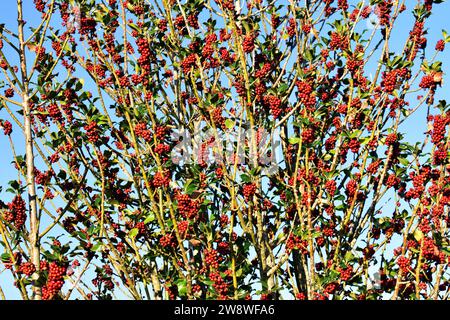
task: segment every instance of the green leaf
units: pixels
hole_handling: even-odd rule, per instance
[[[234,124],[234,121],[230,119],[226,119],[225,122],[225,124],[226,128],[230,129],[233,128]]]
[[[139,231],[137,228],[134,228],[130,230],[129,234],[128,234],[130,238],[135,238],[137,235]]]
[[[10,254],[8,253],[3,253],[0,257],[1,257],[1,261],[4,262],[10,262]]]
[[[144,224],[147,224],[155,220],[155,214],[152,212],[151,212],[144,221]]]
[[[416,228],[413,234],[414,238],[420,243],[424,236],[423,232],[418,228]]]
[[[97,251],[101,251],[103,244],[101,242],[97,242],[99,243],[94,244],[91,250],[95,252]]]
[[[186,284],[186,280],[180,280],[182,281],[178,281],[177,284],[178,292],[180,296],[185,296],[187,292]]]
[[[293,137],[289,138],[289,143],[292,144],[298,144],[301,140],[301,138],[299,137]]]
[[[246,183],[251,182],[251,178],[247,175],[245,174],[241,174],[240,178],[241,178],[242,181]]]

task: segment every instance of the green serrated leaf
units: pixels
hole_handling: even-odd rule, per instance
[[[234,121],[230,119],[226,119],[225,122],[225,124],[226,128],[230,129],[234,127]]]
[[[137,235],[139,232],[139,230],[137,228],[133,228],[133,230],[132,228],[128,234],[129,237],[134,239]]]

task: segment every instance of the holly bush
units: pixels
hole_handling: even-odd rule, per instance
[[[427,24],[441,1],[425,0],[316,1],[270,0],[33,0],[38,22],[24,20],[22,0],[17,0],[18,26],[3,25],[0,30],[1,108],[3,139],[11,144],[12,169],[18,178],[3,184],[0,221],[2,264],[23,299],[123,299],[446,299],[449,294],[449,243],[450,169],[449,142],[450,109],[446,101],[433,98],[443,83],[443,63],[438,60],[450,37],[444,32],[439,43],[427,43]],[[429,126],[421,141],[412,141],[407,135],[410,118]],[[406,33],[398,21],[406,15],[412,22]]]

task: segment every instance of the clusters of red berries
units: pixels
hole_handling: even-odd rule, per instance
[[[256,38],[254,34],[247,34],[244,38],[242,43],[243,51],[246,53],[251,53],[255,48],[255,38]]]
[[[59,264],[56,262],[52,262],[48,264],[48,273],[47,282],[42,288],[42,300],[50,300],[54,298],[60,291],[64,284],[64,277],[67,271],[67,266],[64,264]]]
[[[111,279],[111,275],[113,274],[113,270],[112,269],[109,265],[105,264],[102,268],[97,268],[96,271],[97,275],[96,276],[92,281],[93,285],[97,287],[101,285],[102,284],[104,285],[106,289],[111,290],[114,288],[114,284],[112,280]]]
[[[418,199],[423,193],[425,189],[426,175],[426,173],[416,174],[414,172],[410,174],[410,176],[413,184],[413,188],[409,189],[405,194],[405,198],[408,199],[412,198],[413,199]]]
[[[390,20],[390,16],[393,4],[393,0],[386,0],[388,1],[383,1],[377,4],[377,7],[376,12],[380,20],[380,24],[381,26],[385,26],[389,25]]]
[[[151,131],[147,128],[146,124],[141,122],[141,123],[136,124],[134,131],[135,131],[136,136],[143,138],[145,141],[150,142],[151,140]]]
[[[160,143],[155,146],[154,150],[157,154],[162,155],[167,154],[170,150],[170,146],[166,144],[162,143]]]
[[[399,185],[401,181],[399,177],[398,177],[394,174],[390,174],[387,179],[386,184],[386,186],[390,188],[392,187],[397,188]]]
[[[297,293],[295,297],[296,297],[296,300],[306,300],[307,298],[305,294],[300,292],[301,293]]]
[[[169,171],[162,171],[164,172],[159,172],[155,173],[155,174],[152,181],[153,186],[158,187],[168,187],[170,182],[170,175]]]
[[[246,201],[250,201],[253,196],[256,192],[256,185],[253,183],[245,183],[243,187],[243,194],[245,198]]]
[[[4,217],[5,221],[9,222],[14,224],[15,228],[20,229],[25,223],[27,217],[26,212],[26,204],[25,202],[20,195],[16,195],[13,199],[8,205],[8,209],[4,213]]]
[[[441,40],[438,41],[435,47],[436,51],[444,51],[445,47],[445,41],[441,39]]]
[[[212,269],[218,269],[221,258],[218,251],[214,249],[205,249],[204,252],[204,262],[206,266],[208,266]]]
[[[195,218],[198,214],[198,213],[200,206],[198,202],[198,201],[191,199],[189,195],[180,193],[176,194],[176,199],[178,203],[178,210],[180,214],[183,218],[190,219],[191,219]]]
[[[295,18],[290,18],[288,22],[287,31],[289,37],[292,38],[296,35],[296,22]]]
[[[347,11],[349,6],[348,7],[348,3],[347,0],[338,0],[338,7],[343,11]]]
[[[384,90],[389,93],[392,93],[395,89],[398,84],[400,79],[404,79],[408,77],[408,71],[405,67],[400,69],[395,69],[388,72],[383,72],[381,85]]]
[[[88,124],[84,125],[84,129],[86,130],[86,133],[88,141],[95,144],[96,143],[100,140],[99,129],[99,128],[96,122],[94,121],[92,121]]]
[[[351,151],[356,154],[359,151],[360,147],[360,143],[358,139],[357,138],[353,138],[348,142],[348,146]]]
[[[398,139],[398,135],[396,133],[392,133],[387,135],[385,141],[385,145],[389,146],[394,145],[397,141]]]
[[[48,105],[47,110],[49,116],[52,120],[55,123],[59,124],[64,125],[64,119],[60,109],[57,104],[53,104],[53,103]]]
[[[214,108],[212,112],[212,117],[215,124],[217,128],[225,128],[225,119],[223,115],[222,116],[223,108],[219,106],[218,106]]]
[[[301,137],[303,142],[307,144],[312,143],[315,139],[315,129],[310,127],[308,128],[304,128],[306,129],[302,130]]]
[[[181,67],[183,71],[185,74],[189,73],[192,67],[195,67],[196,63],[196,54],[194,53],[190,54],[181,62]]]
[[[308,254],[308,245],[307,240],[301,240],[301,238],[297,236],[291,234],[288,238],[286,242],[286,250],[289,252],[293,250],[300,250],[300,253],[304,255]]]
[[[445,164],[448,154],[448,150],[444,147],[446,146],[442,146],[435,150],[435,151],[433,155],[433,164],[436,165]]]
[[[9,121],[5,120],[4,121],[0,121],[0,125],[3,127],[3,131],[5,135],[10,135],[12,132],[12,125]]]
[[[177,244],[175,236],[171,234],[165,234],[160,238],[159,242],[163,248],[171,247],[174,248],[178,245]]]
[[[218,272],[212,272],[209,274],[209,278],[214,282],[213,286],[214,288],[217,292],[219,296],[219,299],[226,299],[226,296],[228,292],[228,285],[221,275],[220,272],[216,271]]]
[[[433,120],[433,126],[431,134],[431,140],[433,144],[438,145],[439,145],[445,141],[446,129],[447,124],[450,123],[450,117],[446,116],[438,115],[434,115],[436,116],[430,116],[429,120]]]
[[[228,254],[230,251],[230,246],[228,242],[223,241],[217,244],[217,250],[222,256]]]
[[[399,265],[400,270],[401,270],[406,273],[407,272],[409,271],[411,267],[411,263],[410,259],[403,256],[399,256],[397,260],[397,264]]]
[[[432,73],[426,75],[422,78],[420,84],[419,82],[419,87],[425,89],[432,89],[432,90],[436,88],[435,75],[436,74],[432,72]]]
[[[44,0],[35,0],[33,1],[35,6],[36,10],[42,13],[45,11],[45,6],[46,4]]]
[[[326,151],[329,151],[335,148],[336,142],[337,139],[335,135],[332,135],[332,136],[328,138],[325,142],[325,147]]]
[[[414,25],[413,29],[410,33],[410,41],[413,45],[413,47],[409,49],[412,51],[407,53],[410,54],[410,61],[414,60],[420,48],[424,49],[426,46],[427,41],[425,37],[423,36],[424,34],[424,21],[418,22],[420,21],[416,21]]]
[[[92,36],[95,32],[97,23],[94,18],[86,17],[81,17],[80,22],[79,29],[79,33],[82,35],[88,35]]]
[[[169,130],[170,129],[166,126],[158,125],[155,129],[155,135],[159,140],[163,140],[166,136]]]
[[[264,104],[269,107],[274,118],[275,119],[279,118],[283,111],[281,107],[281,98],[280,100],[277,96],[271,95],[265,95],[263,99]]]
[[[337,270],[338,271],[340,272],[340,278],[342,281],[346,281],[350,280],[353,276],[354,274],[352,266],[347,266],[346,268],[342,268],[338,267]]]
[[[349,41],[348,36],[342,35],[336,32],[332,32],[331,35],[331,40],[329,44],[330,49],[333,50],[339,49],[344,50],[346,50],[349,46]]]
[[[357,186],[357,181],[353,179],[351,179],[346,186],[346,191],[345,191],[348,197],[353,197],[357,190],[358,184]]]
[[[153,55],[151,52],[149,43],[148,43],[147,39],[143,38],[136,39],[136,43],[138,47],[138,51],[140,55],[138,59],[138,62],[140,67],[143,71],[143,75],[145,75],[149,73],[151,68],[151,65],[150,65]]]
[[[10,98],[14,96],[14,90],[11,88],[7,88],[9,89],[6,89],[4,93],[6,98]]]
[[[30,276],[36,271],[36,268],[34,264],[30,262],[24,262],[26,263],[22,263],[19,268],[19,272],[24,274],[25,275],[29,277]]]
[[[178,231],[181,237],[184,238],[189,227],[189,221],[185,220],[178,222],[177,227],[178,227]]]
[[[334,180],[328,180],[325,184],[325,188],[329,194],[333,196],[335,193],[337,188],[336,185],[336,181]]]
[[[272,65],[268,62],[267,62],[263,64],[262,67],[255,72],[255,77],[258,78],[263,78],[267,77],[272,69]]]
[[[316,98],[314,94],[313,93],[313,89],[312,85],[308,82],[303,80],[297,80],[296,84],[298,91],[298,97],[299,101],[305,105],[308,109],[310,109],[314,106],[316,102]]]

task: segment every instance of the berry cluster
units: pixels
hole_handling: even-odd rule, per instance
[[[218,269],[221,258],[218,251],[214,249],[205,249],[204,252],[204,259],[205,265],[210,267],[212,269]]]
[[[166,144],[162,143],[160,143],[155,146],[154,150],[157,154],[162,155],[167,154],[170,150],[170,146]]]
[[[184,238],[186,235],[187,230],[188,232],[189,225],[189,221],[186,220],[178,222],[177,227],[178,227],[178,231],[181,237]]]
[[[298,97],[299,101],[305,105],[308,109],[310,109],[314,106],[316,102],[316,98],[314,94],[313,93],[313,88],[311,84],[309,82],[305,81],[300,81],[300,80],[296,82],[296,84],[298,91]]]
[[[441,39],[441,40],[438,41],[435,47],[436,50],[439,51],[444,51],[445,47],[445,41]]]
[[[52,262],[48,264],[48,273],[47,282],[42,288],[42,300],[50,300],[54,298],[60,291],[64,284],[64,277],[67,271],[67,266],[62,264],[60,266],[57,262]]]
[[[377,5],[376,12],[380,20],[380,24],[381,26],[385,26],[389,25],[390,20],[390,16],[393,4],[393,0],[386,0],[388,1],[383,1],[378,3]]]
[[[145,141],[150,142],[151,140],[151,131],[147,128],[146,124],[141,122],[141,123],[136,124],[135,129],[135,134],[139,137],[143,138]]]
[[[445,116],[440,115],[436,115],[429,118],[433,120],[433,126],[431,134],[431,140],[433,144],[438,145],[444,142],[445,140],[446,130],[446,126],[449,122],[450,118]]]
[[[356,180],[352,179],[353,180],[350,180],[346,186],[346,190],[345,192],[349,198],[353,197],[355,194],[357,190],[358,185]]]
[[[86,133],[88,141],[95,144],[96,143],[100,140],[99,132],[99,128],[96,122],[93,121],[88,124],[84,125],[84,129],[86,130]]]
[[[143,71],[143,77],[150,72],[151,67],[150,65],[153,57],[148,40],[144,38],[140,38],[136,40],[136,43],[138,47],[138,51],[140,55],[138,59],[138,62],[140,67]]]
[[[360,148],[360,143],[358,139],[357,138],[353,138],[349,141],[348,145],[349,149],[354,153],[357,154]]]
[[[397,259],[397,263],[399,266],[400,270],[401,270],[406,273],[407,272],[411,269],[411,263],[410,259],[407,258],[403,256],[401,256]]]
[[[389,146],[394,145],[397,141],[398,139],[398,135],[396,133],[392,133],[387,135],[385,141],[385,145]]]
[[[159,172],[155,173],[155,174],[152,181],[153,186],[158,187],[168,187],[170,182],[170,175],[169,171],[162,171],[164,172]]]
[[[301,136],[301,137],[304,143],[308,144],[313,142],[315,139],[315,129],[313,128],[306,128],[302,131]]]
[[[344,50],[346,50],[349,46],[349,41],[348,37],[335,32],[332,32],[331,35],[331,40],[329,44],[330,49],[333,50],[339,49]]]
[[[170,247],[174,248],[178,245],[177,244],[175,237],[171,234],[165,234],[160,238],[159,242],[163,248],[167,248]]]
[[[5,120],[1,122],[0,121],[0,125],[3,127],[3,131],[5,135],[10,135],[12,132],[12,125],[9,121]]]
[[[35,0],[33,1],[35,6],[36,10],[42,13],[45,11],[45,6],[46,4],[44,0]]]
[[[419,84],[420,87],[424,89],[430,89],[432,90],[436,88],[435,75],[434,73],[432,73],[425,75],[421,80],[421,81]]]
[[[193,53],[189,55],[181,62],[181,67],[182,69],[185,74],[189,73],[192,67],[195,67],[196,63],[196,54]]]
[[[34,264],[30,262],[24,262],[26,263],[22,263],[19,268],[19,272],[24,274],[25,275],[29,277],[30,276],[36,271],[36,268]]]
[[[338,270],[340,273],[340,278],[342,281],[346,281],[350,280],[353,276],[354,273],[353,270],[352,266],[348,266],[345,268],[338,268]]]
[[[305,255],[308,254],[308,245],[307,240],[301,240],[301,238],[297,236],[291,234],[287,240],[286,243],[286,250],[289,252],[293,250],[300,250],[301,254]]]
[[[220,272],[212,272],[209,274],[209,278],[214,282],[213,286],[214,288],[217,292],[219,296],[219,299],[226,299],[226,296],[228,292],[228,285],[221,275]]]
[[[296,35],[296,22],[295,18],[290,18],[288,22],[287,32],[289,37],[292,38]]]
[[[180,214],[183,218],[192,219],[196,217],[198,213],[200,207],[198,202],[197,201],[192,199],[186,194],[179,193],[176,195],[176,199],[178,203],[178,210]]]
[[[20,195],[18,195],[13,198],[12,202],[8,204],[8,208],[9,209],[4,212],[4,219],[8,222],[10,222],[14,224],[15,228],[20,229],[25,223],[27,217],[26,212],[26,206],[25,202]]]
[[[250,201],[253,196],[256,192],[256,185],[253,183],[246,183],[248,184],[244,184],[243,189],[243,194],[245,198],[246,201]]]
[[[347,0],[338,0],[338,7],[343,11],[347,11],[349,6],[348,7],[348,3]]]
[[[433,155],[433,164],[436,165],[445,164],[448,155],[448,151],[443,145],[436,150],[435,151]]]
[[[11,88],[9,88],[5,90],[4,93],[4,94],[6,98],[10,98],[14,96],[14,90]]]
[[[334,180],[328,180],[325,184],[325,188],[329,194],[333,196],[335,194],[336,190],[336,181]]]
[[[279,118],[283,111],[281,107],[281,99],[273,95],[265,95],[263,99],[264,104],[269,107],[274,118],[275,119]]]
[[[244,38],[242,43],[243,51],[246,53],[251,53],[255,48],[255,38],[256,38],[254,34],[247,34]]]

